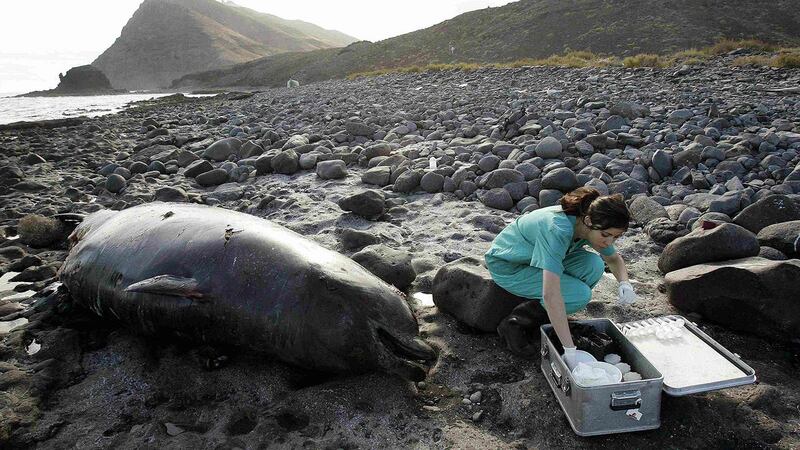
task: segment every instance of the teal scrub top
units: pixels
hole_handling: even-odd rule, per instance
[[[589,244],[587,240],[583,239],[573,242],[573,234],[577,217],[565,214],[560,205],[539,209],[521,216],[503,230],[495,238],[486,256],[496,258],[513,264],[528,265],[552,272],[561,276],[564,270],[563,262],[567,254],[574,252]],[[612,245],[602,250],[598,250],[601,255],[610,256],[616,253],[616,248]]]

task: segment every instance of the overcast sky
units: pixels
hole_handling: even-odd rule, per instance
[[[115,41],[122,28],[143,0],[0,0],[0,93],[17,92],[54,88],[58,82],[58,73],[77,65],[89,64]],[[340,31],[360,39],[377,41],[434,25],[466,11],[507,4],[508,0],[283,0],[235,0],[238,5],[290,19],[300,19],[326,28]]]

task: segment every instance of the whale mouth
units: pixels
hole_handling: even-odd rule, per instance
[[[414,381],[423,381],[427,375],[428,367],[436,358],[436,352],[420,338],[402,339],[395,336],[383,329],[378,327],[376,331],[379,339],[388,353],[392,356],[389,362],[387,369],[399,375],[404,378]]]

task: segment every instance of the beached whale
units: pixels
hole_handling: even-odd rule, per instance
[[[187,204],[149,203],[121,211],[99,211],[88,216],[70,236],[72,247],[59,275],[73,299],[104,317],[113,317],[144,333],[173,332],[190,339],[245,347],[302,367],[329,372],[354,374],[381,370],[413,380],[423,380],[427,371],[419,361],[435,359],[435,353],[418,335],[418,325],[402,293],[345,256],[325,248],[281,226],[255,216],[214,207]]]

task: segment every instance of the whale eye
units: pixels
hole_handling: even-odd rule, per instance
[[[320,280],[325,286],[329,291],[334,291],[338,290],[338,287],[329,279],[325,276],[323,275],[319,277]]]

